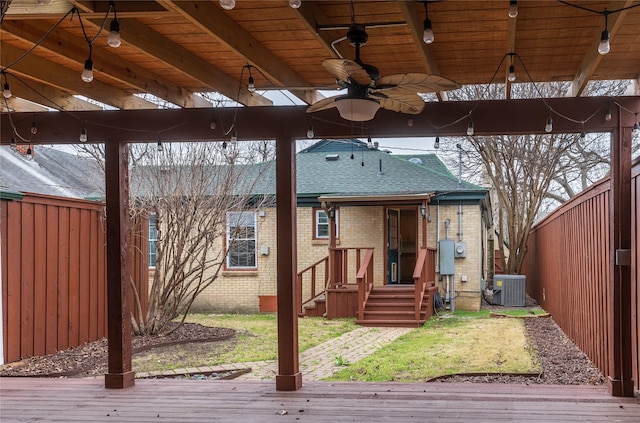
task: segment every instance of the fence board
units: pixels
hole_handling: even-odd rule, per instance
[[[553,315],[554,319],[572,341],[576,343],[589,357],[605,376],[609,373],[609,343],[613,340],[608,319],[611,315],[610,304],[609,212],[610,184],[607,177],[562,206],[533,228],[528,245],[528,257],[522,272],[527,273],[527,291],[542,307]],[[640,298],[637,265],[639,261],[638,242],[639,234],[638,213],[640,202],[640,160],[635,160],[632,172],[632,229],[632,270],[633,302],[632,306],[633,332],[633,378],[636,390],[640,390],[640,360],[639,356],[640,320],[639,316]]]
[[[35,355],[50,353],[102,338],[107,334],[106,279],[106,236],[101,203],[26,193],[22,200],[0,200],[0,240],[2,244],[2,312],[4,360],[9,362]],[[148,275],[148,221],[142,218],[133,230],[137,242],[132,253],[135,258],[132,276],[140,292],[147,293]],[[147,308],[147,296],[143,296],[143,310]]]

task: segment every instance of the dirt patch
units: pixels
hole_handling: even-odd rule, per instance
[[[81,377],[105,374],[107,370],[107,340],[105,337],[101,340],[40,357],[34,357],[5,365],[0,372],[0,376],[10,376]],[[226,328],[207,327],[199,324],[186,323],[168,335],[148,336],[135,336],[131,339],[134,354],[164,346],[169,346],[179,344],[183,346],[187,345],[196,346],[201,343],[214,341],[219,342],[231,340],[235,337],[235,330]]]

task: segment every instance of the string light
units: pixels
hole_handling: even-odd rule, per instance
[[[12,94],[8,81],[7,82],[6,72],[2,72],[2,75],[4,79],[3,90],[3,97],[7,99],[11,98]]]
[[[87,142],[88,139],[86,127],[85,127],[83,123],[83,129],[82,127],[81,133],[79,137],[79,141],[83,143]]]
[[[513,58],[515,54],[514,52],[509,53],[511,63],[509,67],[508,77],[507,78],[509,82],[513,82],[516,80],[515,67],[513,62]]]
[[[289,6],[292,8],[296,9],[301,7],[302,1],[303,0],[289,0]]]
[[[251,71],[251,65],[246,65],[247,68],[249,73],[248,82],[247,88],[250,93],[254,93],[256,90],[254,79],[252,76]]]
[[[114,19],[110,22],[110,28],[107,43],[110,47],[115,48],[119,47],[121,45],[120,28],[120,24],[117,18],[117,14],[114,1],[110,1],[110,7],[114,13]]]
[[[470,120],[468,124],[467,131],[468,132],[466,132],[468,136],[473,136],[474,134],[474,124],[473,120]]]
[[[510,0],[510,4],[508,12],[508,16],[511,18],[513,18],[517,17],[518,13],[518,7],[517,0]]]
[[[545,132],[547,133],[551,133],[553,130],[553,120],[551,116],[550,115],[547,119],[545,127]]]
[[[605,121],[610,122],[612,118],[612,112],[610,107],[608,108],[607,109],[605,115]]]
[[[11,143],[10,145],[11,149],[15,150],[17,147],[17,141],[14,135],[12,135],[11,138]]]
[[[309,140],[310,139],[314,138],[315,134],[314,133],[314,129],[312,124],[310,122],[307,129],[306,136]]]
[[[30,133],[33,135],[35,135],[37,132],[37,128],[35,120],[34,120],[30,129]]]
[[[640,124],[638,121],[638,112],[636,112],[635,115],[635,122],[633,126],[633,133],[639,133],[640,131]]]
[[[232,130],[230,141],[232,142],[236,142],[237,140],[237,132],[234,128],[233,131]]]
[[[610,34],[608,30],[608,13],[605,8],[604,14],[605,20],[605,27],[602,32],[600,42],[598,48],[599,54],[604,55],[610,52]]]
[[[226,10],[232,10],[235,6],[235,0],[220,0],[220,2],[219,2],[221,7]]]
[[[83,81],[88,83],[92,82],[93,78],[93,63],[91,57],[91,47],[90,45],[90,50],[89,57],[85,62],[83,71],[81,75],[82,82]]]
[[[423,23],[424,30],[423,33],[423,39],[424,43],[429,44],[433,43],[435,38],[434,39],[434,34],[432,28],[432,24],[428,16],[428,1],[423,1],[425,10],[425,19]]]
[[[439,149],[440,147],[440,140],[439,136],[436,136],[435,140],[434,145],[433,144],[434,149]]]
[[[164,151],[164,148],[161,141],[158,141],[157,144],[157,151],[160,152]]]

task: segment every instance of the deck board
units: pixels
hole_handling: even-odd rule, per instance
[[[639,422],[640,398],[612,398],[604,386],[572,386],[426,383],[348,383],[306,382],[301,390],[293,392],[277,392],[274,382],[177,380],[137,380],[134,387],[123,390],[106,390],[101,379],[0,378],[0,419],[3,423],[40,421],[57,422],[144,422],[153,421],[176,422],[332,422],[398,422],[453,421],[496,422],[510,421],[529,422],[606,421]],[[280,410],[287,410],[287,415],[278,415]]]

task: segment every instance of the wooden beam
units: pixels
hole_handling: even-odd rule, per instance
[[[82,66],[76,71],[37,56],[29,54],[9,69],[9,73],[18,73],[23,76],[35,79],[44,84],[50,85],[66,91],[73,92],[115,107],[123,109],[158,109],[157,105],[134,96],[130,93],[113,87],[95,79],[90,83],[83,82],[80,77]],[[23,51],[9,44],[0,42],[2,64],[9,64],[22,55]]]
[[[48,109],[38,104],[19,98],[14,95],[10,98],[0,102],[0,112],[44,112],[48,111]]]
[[[213,105],[201,97],[173,85],[158,75],[154,75],[135,63],[124,60],[116,54],[116,49],[100,49],[94,47],[92,53],[95,71],[107,74],[112,78],[144,93],[149,93],[181,107],[212,107]],[[48,36],[40,45],[44,49],[76,61],[79,67],[83,65],[87,57],[87,42],[61,29],[59,29]],[[39,42],[42,34],[46,33],[49,29],[49,25],[33,21],[9,21],[3,23],[2,30],[31,43]],[[86,26],[91,21],[85,21]]]
[[[168,0],[158,0],[163,6],[180,14],[191,22],[201,30],[244,57],[255,66],[261,69],[273,82],[287,86],[304,86],[308,84],[285,63],[239,25],[220,8],[211,2],[178,1]],[[312,91],[301,91],[291,90],[292,94],[308,104],[311,104],[322,98],[319,93]]]
[[[609,249],[610,255],[610,300],[609,309],[611,314],[608,319],[611,336],[609,344],[609,373],[608,382],[610,393],[614,396],[634,397],[633,371],[632,304],[633,299],[632,290],[631,265],[632,239],[630,228],[632,223],[631,214],[631,186],[632,128],[623,127],[621,121],[618,128],[613,133],[611,139],[611,188],[609,197],[610,219]],[[619,109],[618,116],[623,112]]]
[[[282,134],[299,139],[305,139],[310,117],[305,106],[280,106],[275,107],[260,107],[201,109],[134,110],[77,112],[73,114],[43,113],[38,115],[39,126],[38,139],[41,144],[77,142],[79,123],[85,122],[92,139],[106,140],[119,138],[131,142],[157,142],[158,132],[162,133],[162,142],[229,140],[220,124],[213,130],[209,124],[214,112],[218,121],[233,122],[235,116],[239,140],[274,139]],[[458,102],[429,102],[420,115],[408,115],[380,109],[374,119],[363,126],[364,133],[374,138],[450,136],[466,136],[467,120],[463,119],[472,109],[476,135],[543,133],[550,106],[560,114],[572,117],[575,121],[558,118],[554,121],[553,133],[612,132],[617,126],[618,112],[614,108],[612,121],[604,120],[604,112],[613,100],[629,110],[640,110],[640,97],[622,96],[613,98],[607,97],[551,98],[544,102],[539,99],[529,99]],[[323,138],[353,137],[352,126],[340,118],[336,110],[328,110],[312,114],[312,120],[316,136]],[[9,144],[11,135],[9,117],[3,113],[0,117],[0,144]],[[33,114],[19,113],[13,116],[17,130],[29,132]],[[625,112],[620,115],[623,127],[632,127],[635,122],[634,114]],[[587,119],[600,109],[602,115]]]
[[[25,78],[16,79],[10,77],[11,90],[14,97],[17,97],[45,107],[60,110],[74,111],[81,110],[103,110],[103,108],[97,105],[77,98],[69,93],[45,84]]]
[[[410,33],[411,33],[425,69],[426,74],[440,75],[440,71],[437,62],[428,45],[423,42],[422,35],[424,30],[423,19],[421,18],[424,14],[423,7],[417,2],[411,2],[401,1],[399,4],[408,26]],[[440,101],[448,101],[447,92],[444,91],[435,93]]]
[[[592,42],[574,78],[568,91],[567,96],[580,96],[591,78],[595,72],[603,56],[598,53],[598,48],[601,38],[603,27],[598,27],[595,32]],[[608,18],[608,28],[612,42],[614,42],[616,32],[619,30],[628,11],[621,11],[621,12],[610,14]],[[625,0],[624,2],[617,0],[613,0],[606,9],[609,10],[617,10],[634,4],[633,0]]]
[[[128,192],[128,145],[124,142],[107,142],[105,146],[106,227],[107,269],[108,338],[108,372],[105,376],[105,387],[119,389],[133,386],[135,382],[135,375],[132,370],[131,317],[129,308],[130,274],[129,260],[130,256],[130,244]]]
[[[350,58],[349,55],[353,54],[351,50],[344,47],[344,43],[334,45],[339,53],[338,55],[331,45],[335,38],[330,36],[328,31],[317,31],[317,25],[328,22],[329,20],[319,6],[317,1],[304,1],[304,7],[296,9],[301,21],[310,33],[314,34],[316,39],[325,49],[328,55],[332,57]]]
[[[234,100],[238,99],[239,103],[248,106],[266,106],[273,105],[272,101],[255,93],[251,94],[242,89],[238,97],[238,81],[237,81],[194,54],[149,27],[134,19],[121,19],[121,38],[126,42],[136,47],[146,54],[153,56],[162,61],[167,65],[199,81],[210,89]]]
[[[297,260],[296,209],[297,205],[296,176],[296,161],[295,140],[286,136],[278,136],[276,140],[276,193],[277,227],[277,300],[278,346],[278,373],[276,377],[276,389],[284,391],[299,390],[302,386],[302,376],[299,370],[298,341],[297,286]]]

